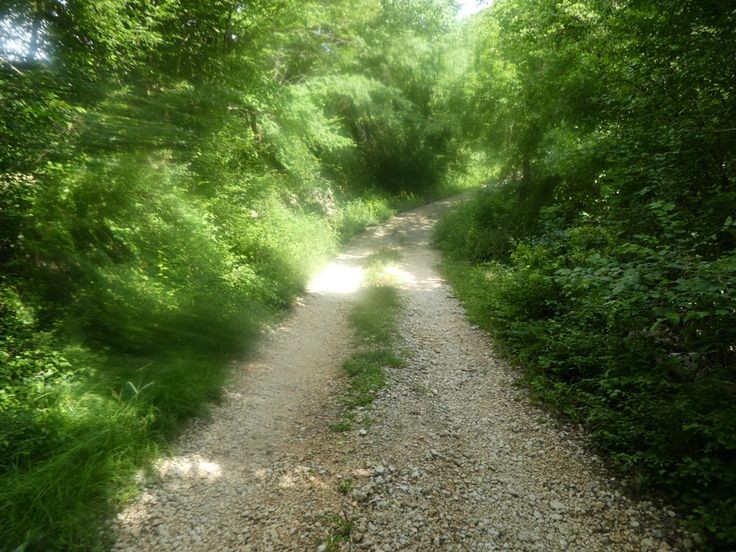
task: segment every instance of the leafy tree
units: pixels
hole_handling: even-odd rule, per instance
[[[534,0],[501,0],[471,23],[475,38],[473,71],[467,86],[475,122],[466,126],[468,139],[488,149],[504,167],[503,182],[443,222],[438,238],[447,250],[476,265],[460,284],[474,314],[504,342],[526,368],[531,388],[570,415],[588,422],[616,463],[640,482],[668,491],[714,546],[733,546],[736,515],[734,500],[734,396],[733,315],[736,311],[733,218],[736,190],[733,95],[736,13],[724,2],[680,2],[667,5],[646,0],[613,3]]]
[[[443,106],[434,101],[441,37],[451,22],[448,2],[319,2],[219,0],[205,3],[189,0],[6,1],[0,10],[0,47],[0,97],[4,110],[0,128],[0,255],[4,275],[0,283],[0,503],[0,540],[13,548],[27,544],[29,549],[88,549],[100,544],[88,521],[102,516],[121,484],[181,422],[219,393],[229,361],[301,291],[309,274],[343,239],[388,216],[400,196],[433,194],[443,179]]]

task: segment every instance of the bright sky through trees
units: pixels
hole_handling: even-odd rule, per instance
[[[478,12],[490,6],[493,2],[493,0],[460,0],[460,9],[457,15],[457,19],[462,19]]]

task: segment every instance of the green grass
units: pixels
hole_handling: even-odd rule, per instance
[[[331,531],[326,540],[326,552],[336,552],[340,550],[340,544],[345,543],[350,541],[350,537],[354,523],[344,512],[341,516],[336,514],[327,516],[326,521],[331,525]]]
[[[228,372],[222,357],[184,356],[143,360],[121,359],[113,378],[109,369],[92,384],[90,379],[81,378],[57,385],[48,391],[45,404],[34,421],[37,442],[34,448],[25,443],[28,453],[0,471],[0,503],[2,511],[0,522],[0,542],[10,550],[20,547],[24,550],[99,550],[107,548],[113,538],[102,529],[105,521],[123,504],[137,493],[134,475],[161,452],[184,420],[205,413],[205,404],[218,396]]]
[[[361,291],[351,312],[349,318],[355,337],[355,351],[343,364],[348,384],[343,397],[344,410],[341,419],[331,426],[334,431],[348,431],[358,422],[355,408],[370,405],[379,391],[385,387],[387,383],[385,369],[389,367],[399,367],[402,363],[401,358],[395,354],[394,349],[397,332],[397,321],[401,306],[401,300],[398,289],[393,286],[381,284],[385,267],[391,262],[399,258],[397,251],[388,249],[377,252],[368,259],[368,286]]]
[[[343,495],[348,495],[352,491],[354,486],[354,482],[352,478],[346,478],[342,479],[338,485],[338,492]]]
[[[355,418],[354,408],[371,404],[377,393],[386,386],[385,367],[399,367],[403,361],[392,351],[396,333],[397,318],[401,305],[398,289],[388,286],[372,286],[363,290],[350,315],[350,321],[355,331],[356,351],[344,362],[343,367],[349,384],[343,399],[346,410],[342,420],[343,430],[351,429]]]
[[[359,340],[367,342],[372,345],[384,347],[391,345],[396,328],[395,316],[399,307],[399,296],[396,288],[389,286],[376,286],[365,289],[350,315],[350,321]]]
[[[390,351],[381,349],[373,351],[360,352],[353,355],[345,362],[343,367],[350,381],[350,390],[345,399],[345,403],[348,408],[353,408],[359,406],[366,406],[372,403],[377,393],[386,386],[385,367],[397,367],[401,365],[401,360]]]

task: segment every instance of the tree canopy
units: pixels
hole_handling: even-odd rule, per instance
[[[443,221],[436,239],[454,260],[448,267],[472,315],[504,345],[538,397],[591,427],[602,449],[638,484],[666,492],[713,548],[736,543],[736,414],[733,409],[736,290],[736,12],[728,0],[589,0],[501,0],[470,18],[457,20],[454,0],[211,0],[8,0],[0,6],[0,441],[0,542],[41,550],[95,548],[103,539],[87,520],[105,518],[135,469],[222,388],[228,365],[301,291],[309,274],[348,238],[404,207],[472,185],[486,185],[478,197]]]

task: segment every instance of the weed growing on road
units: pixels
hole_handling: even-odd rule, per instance
[[[346,478],[339,481],[338,487],[338,492],[343,495],[348,495],[352,491],[354,484],[353,478]]]
[[[401,301],[398,289],[385,283],[391,262],[397,260],[399,254],[394,250],[383,249],[368,259],[368,285],[361,293],[349,317],[355,333],[356,351],[344,362],[343,367],[348,379],[348,386],[343,399],[345,410],[340,421],[331,427],[336,431],[349,431],[357,420],[356,408],[370,405],[377,393],[386,385],[385,367],[399,367],[403,361],[394,352],[397,319],[401,308]],[[365,422],[365,417],[360,421]]]
[[[346,513],[343,512],[341,516],[336,514],[328,516],[326,520],[331,524],[331,532],[327,538],[325,543],[326,547],[324,548],[325,552],[336,552],[341,549],[339,544],[346,542],[350,542],[350,538],[353,525],[353,520],[348,517]]]

